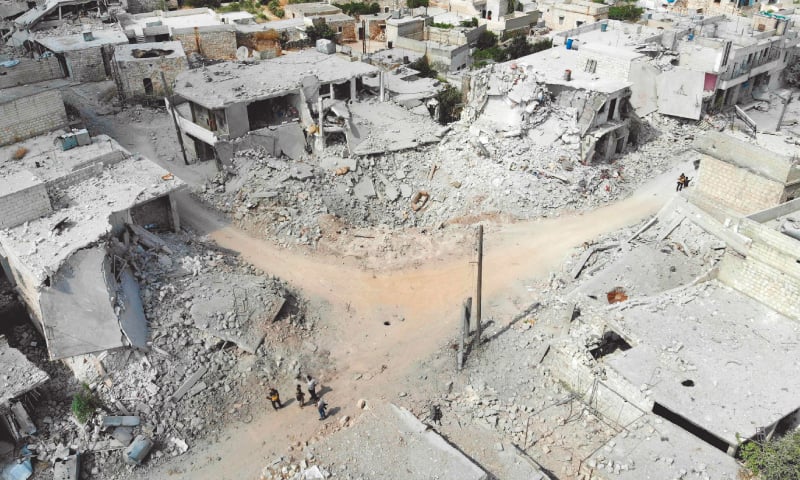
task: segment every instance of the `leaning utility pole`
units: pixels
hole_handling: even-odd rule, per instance
[[[183,158],[185,165],[189,165],[183,141],[176,114],[175,107],[174,97],[166,81],[163,69],[160,73],[161,79],[165,94],[169,96],[169,100],[170,108],[178,140],[181,150]]]
[[[482,327],[481,320],[481,304],[482,282],[483,243],[483,225],[478,225],[477,232],[477,271],[476,306],[476,335],[474,340],[476,347],[479,347],[481,342]]]

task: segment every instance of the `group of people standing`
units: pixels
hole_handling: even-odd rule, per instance
[[[316,405],[320,420],[324,420],[327,416],[327,405],[323,399],[317,394],[316,390],[319,384],[317,380],[310,375],[306,375],[307,381],[306,386],[310,398],[308,404]],[[277,410],[283,406],[280,399],[280,395],[278,391],[275,387],[271,387],[268,393],[274,410]],[[295,398],[301,409],[307,405],[304,392],[301,385],[297,383],[296,387]]]

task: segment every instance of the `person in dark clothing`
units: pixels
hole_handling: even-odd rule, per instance
[[[317,404],[317,407],[320,418],[318,419],[323,420],[325,419],[327,415],[326,411],[327,405],[324,400],[320,399]]]
[[[301,409],[302,407],[303,409],[305,402],[305,395],[301,388],[302,387],[299,383],[296,387],[296,399]]]
[[[282,408],[282,405],[280,399],[279,392],[273,386],[269,391],[268,393],[274,410],[279,410],[277,409]]]
[[[684,173],[681,173],[678,179],[677,184],[676,191],[681,191],[684,187],[687,182],[687,178]]]
[[[307,375],[307,388],[310,395],[310,401],[315,402],[320,399],[317,395],[316,390],[318,384],[317,380],[312,377],[311,375]]]
[[[436,423],[440,425],[441,426],[442,411],[439,405],[433,404],[432,406],[431,404],[430,418],[432,423]]]

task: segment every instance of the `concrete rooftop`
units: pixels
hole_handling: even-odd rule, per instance
[[[584,72],[584,65],[579,64],[579,52],[575,50],[569,50],[562,48],[552,48],[508,62],[530,66],[538,73],[544,76],[545,83],[553,85],[560,85],[576,89],[582,89],[604,93],[613,93],[631,86],[631,82],[625,81],[620,79],[602,78],[597,74]],[[564,73],[567,69],[571,70],[571,81],[564,80]]]
[[[710,432],[730,445],[737,445],[740,439],[752,438],[762,428],[766,429],[800,407],[800,378],[796,374],[800,364],[800,324],[771,310],[753,299],[715,282],[655,296],[652,301],[628,307],[620,319],[609,322],[634,346],[630,350],[616,352],[604,358],[606,364],[623,375],[633,384],[651,391],[651,399],[694,424]]]
[[[129,40],[122,30],[116,28],[111,29],[99,30],[92,30],[93,40],[88,41],[84,40],[83,34],[78,34],[62,36],[37,36],[36,41],[53,52],[59,53],[63,52],[84,50],[90,48],[99,47],[104,45],[127,44]]]
[[[115,155],[125,158],[117,163],[105,166],[99,176],[90,177],[59,192],[58,204],[63,206],[54,210],[50,215],[0,232],[0,243],[7,252],[17,257],[39,283],[56,271],[74,252],[102,238],[111,228],[109,218],[112,213],[125,210],[137,204],[160,197],[184,185],[177,177],[170,180],[161,179],[168,172],[149,160],[141,157],[132,157],[130,153],[109,137],[102,135],[92,139],[94,144],[69,150],[73,163],[83,155],[83,165],[77,164],[74,169],[96,162],[99,156],[106,158]],[[67,218],[71,224],[58,235],[53,232],[54,225]],[[31,169],[40,178],[46,179],[59,176],[46,173],[46,169]],[[57,162],[50,158],[51,165]]]
[[[184,72],[176,78],[175,94],[211,109],[218,109],[232,104],[261,100],[300,90],[303,79],[310,76],[316,76],[322,84],[340,83],[359,76],[376,74],[381,70],[362,62],[351,62],[335,55],[327,55],[311,49],[252,64],[226,62],[204,68]]]
[[[186,56],[184,50],[180,41],[170,41],[166,42],[158,42],[131,44],[120,45],[114,48],[114,52],[116,60],[120,61],[132,61],[157,62],[160,57],[167,58],[177,58]],[[163,50],[171,52],[162,56],[156,57],[138,57],[133,54],[137,51],[147,51],[150,50]]]

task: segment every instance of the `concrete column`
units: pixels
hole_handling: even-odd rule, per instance
[[[329,83],[329,88],[330,96],[331,100],[334,100],[335,98],[334,84],[332,82],[330,85]]]
[[[350,96],[351,101],[355,101],[356,99],[356,79],[355,77],[350,79]]]
[[[60,4],[58,10],[59,16],[59,20],[62,20],[62,8]]]
[[[381,102],[385,102],[385,87],[384,72],[382,71],[380,72],[379,73],[379,97]]]
[[[176,201],[173,194],[168,195],[169,200],[172,219],[172,225],[174,232],[179,233],[180,231],[180,220]]]
[[[318,98],[318,128],[316,146],[317,153],[321,153],[324,149],[325,144],[324,137],[323,125],[324,115],[323,104],[323,100],[320,95]]]

